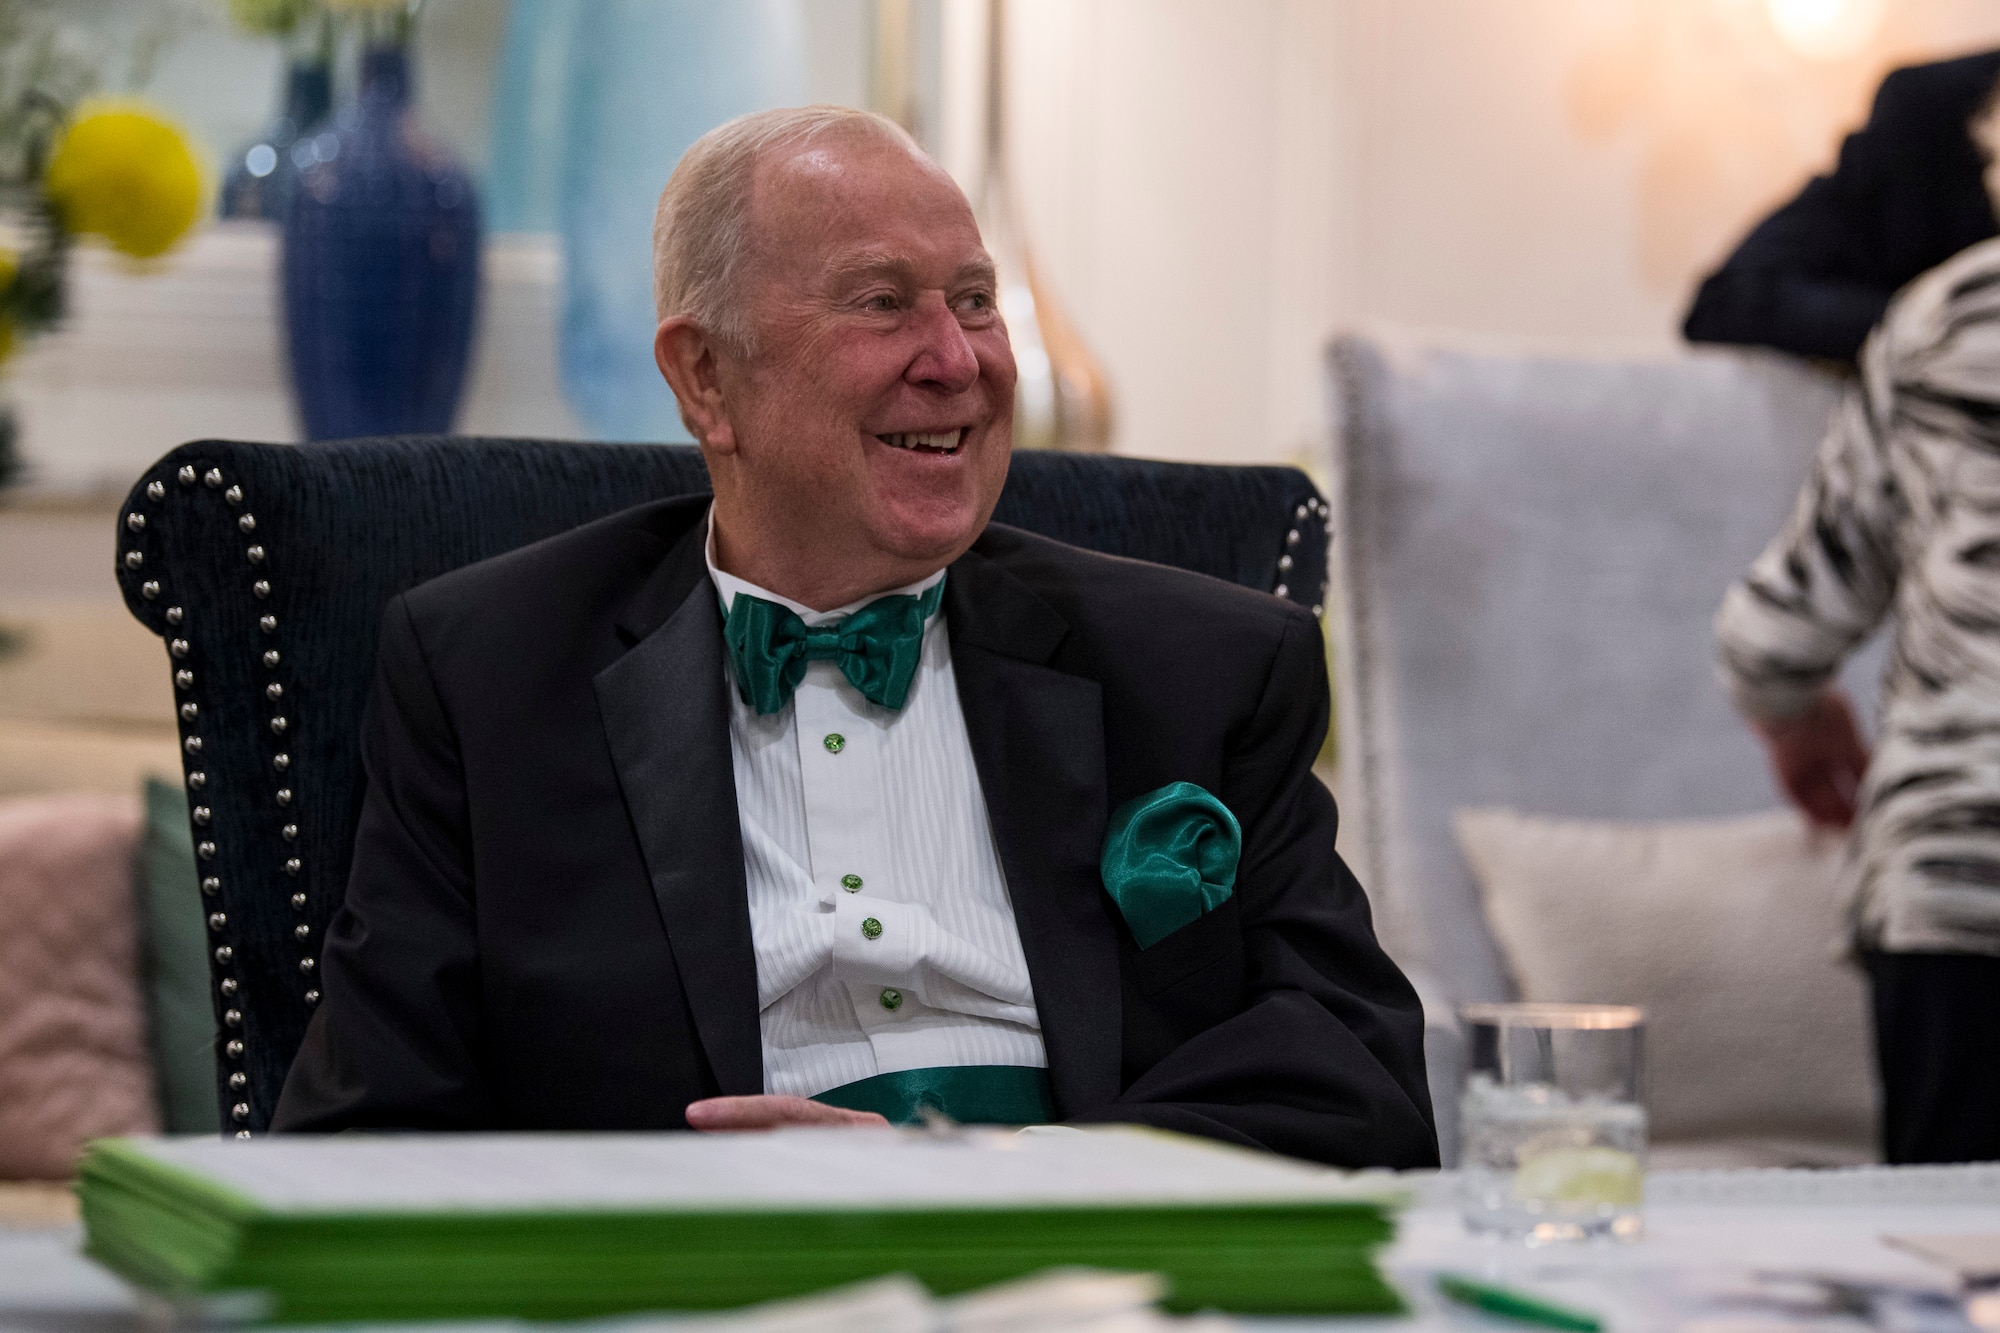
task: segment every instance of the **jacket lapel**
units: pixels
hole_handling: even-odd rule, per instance
[[[701,558],[705,524],[697,523],[674,547],[619,621],[621,631],[635,646],[594,678],[595,692],[621,789],[633,822],[689,1007],[710,1067],[723,1094],[750,1094],[764,1091],[756,973],[730,747],[721,614]]]
[[[1100,686],[1047,665],[1069,628],[1061,616],[1028,587],[975,549],[953,565],[946,589],[946,611],[958,694],[1034,989],[1058,1112],[1065,1116],[1113,1101],[1120,1091],[1121,1002],[1117,936],[1103,905],[1099,866],[1106,819],[1106,790]]]

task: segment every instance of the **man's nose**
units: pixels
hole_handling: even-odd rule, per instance
[[[920,303],[918,310],[919,349],[905,373],[906,380],[943,392],[958,393],[968,390],[977,382],[980,371],[977,356],[955,314],[944,301],[940,293]]]

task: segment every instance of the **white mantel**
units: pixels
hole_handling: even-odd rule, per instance
[[[78,249],[71,269],[70,315],[60,330],[35,342],[10,365],[0,387],[18,411],[29,494],[121,494],[149,463],[179,443],[206,437],[294,442],[300,435],[288,392],[277,284],[278,234],[269,223],[230,222],[208,225],[164,260],[142,268],[93,246]],[[557,364],[562,259],[556,237],[507,234],[489,239],[469,388],[455,428],[462,433],[575,438],[583,433],[561,397]]]

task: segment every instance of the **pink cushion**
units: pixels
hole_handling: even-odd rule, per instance
[[[157,1113],[146,1043],[134,899],[134,867],[142,813],[135,797],[66,795],[0,801],[0,1179],[59,1179],[71,1176],[81,1145],[96,1136],[157,1131]]]

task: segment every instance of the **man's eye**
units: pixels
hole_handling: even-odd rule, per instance
[[[872,311],[885,312],[893,311],[898,308],[898,300],[893,294],[881,293],[867,298],[864,307]]]
[[[962,312],[969,313],[987,313],[995,308],[994,298],[988,292],[974,292],[962,297],[959,304]]]

